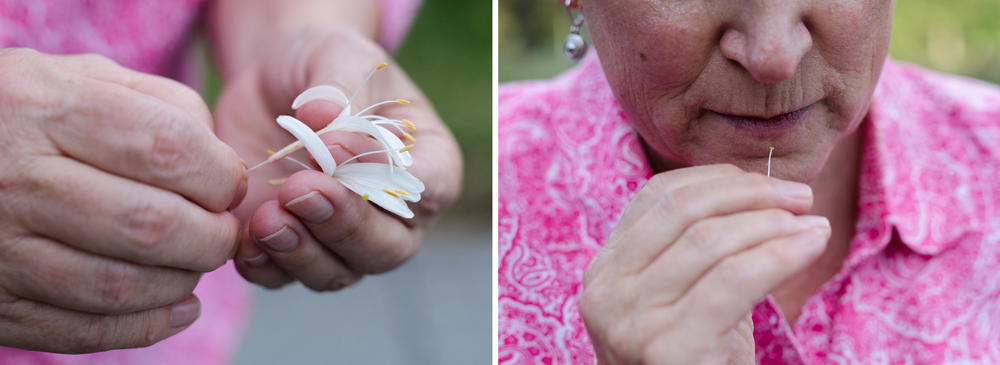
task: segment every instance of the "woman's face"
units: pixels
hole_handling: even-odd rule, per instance
[[[857,128],[865,114],[889,47],[893,0],[741,0],[579,0],[609,82],[628,117],[649,148],[654,163],[663,168],[729,162],[749,171],[764,171],[770,146],[775,146],[772,174],[791,180],[810,181],[820,172],[834,146]]]

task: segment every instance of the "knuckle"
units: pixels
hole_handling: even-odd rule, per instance
[[[745,174],[746,181],[745,184],[755,191],[761,191],[766,193],[768,197],[777,196],[778,192],[776,187],[772,179],[766,176],[758,174]]]
[[[150,170],[158,174],[161,178],[168,179],[184,175],[186,168],[193,165],[192,157],[188,152],[190,148],[190,128],[188,119],[169,106],[164,106],[150,114],[150,120],[151,128],[149,128],[151,140],[144,155]]]
[[[417,243],[415,243],[410,238],[402,242],[395,242],[391,243],[380,253],[381,258],[380,262],[369,268],[368,273],[376,274],[389,271],[400,266],[414,256],[417,251]]]
[[[134,308],[129,308],[129,301],[134,296],[137,286],[136,273],[134,269],[131,265],[116,261],[109,261],[105,266],[100,279],[100,302],[108,313],[118,313],[127,312]]]
[[[76,331],[70,332],[68,351],[72,353],[91,353],[110,349],[110,344],[109,335],[113,329],[110,317],[100,316],[95,315],[87,318],[81,326],[78,326]]]
[[[697,249],[710,249],[717,244],[717,236],[720,231],[719,225],[715,219],[704,219],[696,222],[689,227],[683,236],[686,241]]]
[[[317,267],[324,264],[320,261],[323,256],[321,255],[309,254],[304,250],[302,251],[294,252],[290,254],[284,259],[275,259],[280,261],[279,267],[280,266],[291,272],[305,272],[310,271],[310,268]]]
[[[331,278],[321,285],[320,285],[315,288],[311,287],[309,288],[315,291],[338,291],[351,285],[357,282],[361,279],[361,275],[354,275],[348,274],[346,275],[339,275]]]
[[[218,237],[213,241],[205,244],[211,248],[195,262],[196,267],[193,270],[200,272],[208,272],[213,271],[226,264],[236,251],[238,243],[239,233],[238,221],[232,217],[233,223],[228,224],[224,227],[215,227],[214,230],[220,232]]]
[[[744,278],[745,274],[744,269],[740,262],[731,257],[722,260],[716,267],[716,274],[722,281],[725,288],[731,288],[738,287],[740,278]]]
[[[668,212],[671,215],[686,220],[694,218],[694,203],[695,199],[692,195],[689,188],[682,187],[668,190],[663,196],[663,199],[659,200],[657,204],[664,212]]]
[[[154,345],[163,339],[163,334],[159,327],[152,324],[152,320],[148,317],[151,315],[147,313],[142,315],[143,319],[141,323],[143,325],[137,330],[141,333],[138,337],[138,342],[134,344],[137,347],[146,347]]]
[[[166,238],[173,227],[175,218],[166,211],[164,207],[150,203],[141,203],[128,208],[125,213],[124,222],[124,234],[132,249],[139,253],[145,253],[154,252],[161,246],[161,242]]]
[[[764,217],[765,221],[777,227],[799,227],[799,223],[793,214],[783,209],[769,209],[764,212]]]

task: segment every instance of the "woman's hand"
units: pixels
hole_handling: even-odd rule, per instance
[[[812,193],[808,185],[780,180],[745,172],[731,165],[710,165],[675,170],[655,175],[629,205],[604,248],[591,263],[585,274],[580,309],[598,357],[602,363],[689,364],[717,363],[750,364],[754,363],[754,344],[750,314],[752,309],[768,292],[813,261],[824,251],[830,232],[827,218],[803,215],[812,205]]]
[[[400,265],[417,251],[424,229],[458,196],[461,173],[461,159],[456,143],[427,100],[385,51],[370,40],[348,27],[309,28],[274,43],[274,47],[258,53],[260,58],[237,74],[225,90],[216,109],[219,136],[236,148],[240,155],[253,163],[267,159],[267,149],[277,149],[295,140],[274,123],[278,115],[291,114],[290,104],[298,94],[312,86],[333,85],[351,95],[370,72],[383,61],[390,65],[375,74],[354,101],[354,112],[375,102],[400,98],[411,101],[410,105],[388,105],[375,109],[375,113],[389,118],[412,120],[418,127],[412,134],[417,142],[411,153],[415,163],[408,170],[428,187],[418,204],[410,204],[417,216],[412,219],[402,219],[365,201],[329,176],[280,161],[252,173],[247,200],[235,211],[249,227],[241,242],[236,262],[240,273],[250,281],[273,289],[296,279],[316,291],[336,290],[356,282],[363,274],[384,272]],[[324,136],[338,162],[349,156],[379,148],[372,140],[359,135],[330,133]],[[297,110],[296,117],[315,129],[325,126],[340,112],[343,106],[324,101],[314,101]],[[268,186],[268,180],[288,177],[281,187]]]
[[[246,189],[246,171],[235,152],[213,136],[209,111],[196,93],[176,82],[126,69],[98,56],[51,56],[24,49],[0,49],[0,156],[4,161],[0,170],[0,345],[53,352],[80,353],[151,345],[184,329],[198,317],[200,304],[192,294],[201,274],[219,268],[233,253],[238,235],[238,220],[225,210],[239,203]]]

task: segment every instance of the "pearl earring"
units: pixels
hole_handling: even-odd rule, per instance
[[[570,28],[570,33],[567,37],[564,43],[564,53],[570,61],[576,62],[583,58],[586,53],[588,47],[586,42],[580,34],[580,29],[584,21],[583,14],[579,13],[574,17],[570,0],[566,0],[566,11],[571,23]]]

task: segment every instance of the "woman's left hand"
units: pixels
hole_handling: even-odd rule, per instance
[[[237,269],[249,281],[274,289],[296,279],[316,291],[337,290],[355,282],[364,274],[384,272],[399,266],[414,254],[419,246],[423,232],[441,212],[457,198],[462,174],[460,153],[452,134],[441,121],[426,98],[384,50],[367,38],[349,28],[310,29],[273,43],[272,49],[264,50],[229,82],[216,107],[217,134],[252,165],[267,158],[266,150],[279,148],[295,140],[275,124],[278,115],[292,115],[291,102],[301,92],[312,86],[333,84],[350,95],[360,86],[367,74],[382,62],[389,62],[388,68],[377,72],[355,98],[355,109],[383,100],[408,99],[411,105],[388,104],[375,110],[378,114],[394,119],[410,119],[418,126],[412,134],[418,144],[411,152],[415,163],[408,171],[423,181],[427,188],[420,202],[410,205],[416,215],[413,219],[402,219],[369,203],[327,175],[278,161],[251,174],[247,198],[235,211],[244,223],[244,231],[235,260]],[[376,149],[371,140],[360,135],[324,134],[325,143],[343,147],[331,149],[338,162],[351,155]],[[335,117],[343,107],[327,101],[312,101],[293,114],[314,129],[319,129]],[[267,180],[288,177],[281,187],[270,186]]]

